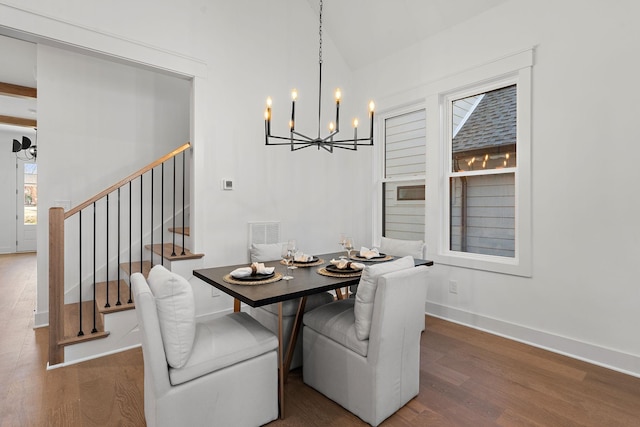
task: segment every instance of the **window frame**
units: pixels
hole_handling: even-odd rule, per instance
[[[429,119],[429,111],[439,111],[437,127],[438,134],[427,132],[427,160],[433,159],[438,164],[427,165],[428,176],[426,181],[427,189],[434,188],[433,183],[438,183],[433,194],[427,195],[432,204],[432,210],[427,205],[427,247],[431,249],[429,256],[437,263],[466,268],[530,277],[532,269],[531,254],[532,239],[531,190],[531,70],[533,63],[533,50],[528,50],[467,71],[443,80],[434,85],[433,91],[427,102],[427,119]],[[515,174],[515,257],[508,257],[452,251],[450,247],[450,207],[449,178],[454,175],[451,165],[451,142],[452,124],[447,103],[454,99],[459,99],[465,96],[482,93],[513,84],[517,84],[517,163]],[[433,229],[429,224],[437,224],[437,229]],[[427,131],[431,127],[428,120]]]

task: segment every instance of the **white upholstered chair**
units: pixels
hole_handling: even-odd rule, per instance
[[[419,393],[420,361],[420,337],[425,321],[425,306],[428,268],[424,266],[405,268],[389,272],[384,263],[374,267],[366,267],[363,278],[367,269],[378,269],[368,278],[375,277],[374,299],[368,311],[371,321],[368,331],[359,317],[363,315],[358,298],[363,292],[362,281],[356,298],[335,301],[305,314],[303,332],[303,381],[375,427]],[[372,289],[368,287],[364,296],[370,297]]]
[[[397,257],[411,256],[417,259],[425,259],[426,253],[426,244],[421,240],[407,240],[383,237],[381,239],[379,249],[380,253]],[[354,295],[357,291],[357,285],[352,285],[349,290]]]
[[[419,259],[425,259],[426,244],[421,240],[407,240],[383,237],[382,236],[379,249],[381,253],[383,253],[400,257],[409,255]]]
[[[252,308],[251,313],[253,317],[275,334],[278,334],[278,304],[274,303],[259,307]],[[251,262],[260,262],[271,261],[281,259],[281,253],[282,243],[274,244],[252,244],[250,251]],[[290,340],[295,318],[300,301],[297,297],[296,299],[288,300],[283,302],[283,343],[286,348]],[[333,296],[327,292],[323,292],[318,294],[308,295],[305,307],[305,313],[327,303],[333,301]],[[294,369],[302,365],[302,338],[298,337],[291,363],[290,369]]]
[[[278,417],[277,352],[277,337],[245,313],[233,313],[202,323],[196,322],[192,291],[189,282],[160,266],[155,266],[150,273],[148,281],[139,273],[133,274],[131,280],[141,338],[144,363],[144,407],[147,426],[208,426],[217,425],[254,426],[266,424]]]

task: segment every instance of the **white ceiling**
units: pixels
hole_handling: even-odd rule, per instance
[[[337,46],[348,65],[354,70],[427,38],[432,35],[462,23],[509,0],[334,0],[323,0],[323,28]],[[307,0],[315,12],[319,13],[319,0]]]
[[[323,0],[323,30],[334,42],[348,65],[354,70],[387,56],[402,48],[412,45],[434,34],[459,24],[509,0]],[[36,87],[36,46],[31,43],[0,35],[0,81],[30,87]],[[0,95],[0,115],[5,115],[36,119],[37,100],[10,97]],[[306,0],[317,15],[319,11],[319,0]]]

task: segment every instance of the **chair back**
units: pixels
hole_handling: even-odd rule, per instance
[[[419,392],[419,377],[414,374],[419,371],[420,359],[420,338],[425,319],[425,307],[428,272],[428,266],[419,266],[386,274],[379,278],[374,302],[374,306],[367,359],[370,365],[376,367],[378,386],[376,390],[378,402],[389,409],[399,407]],[[396,389],[402,391],[394,395],[394,399],[385,398],[385,389]]]
[[[425,259],[426,253],[426,244],[421,240],[408,240],[389,238],[382,236],[380,244],[380,252],[400,257],[410,255],[417,259]]]
[[[152,393],[157,396],[163,395],[171,386],[169,378],[168,366],[164,349],[155,300],[155,298],[148,285],[146,280],[142,274],[138,273],[134,273],[131,277],[132,292],[133,292],[143,353],[145,376],[145,393]],[[145,405],[155,399],[145,399]],[[145,411],[148,415],[156,411],[149,412]]]

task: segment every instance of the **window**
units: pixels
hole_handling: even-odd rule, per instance
[[[429,256],[435,261],[442,264],[524,276],[531,275],[531,179],[530,138],[531,116],[531,71],[533,51],[528,50],[434,83],[433,96],[427,98],[427,107],[440,112],[439,131],[427,133],[434,140],[430,154],[437,157],[437,161],[428,159],[427,167],[439,169],[427,174],[427,189],[437,181],[437,190],[428,193],[430,203],[438,205],[432,209],[427,208],[427,217],[433,226],[427,226],[427,247],[435,248]]]
[[[424,108],[416,108],[403,111],[396,111],[383,118],[384,134],[384,173],[381,181],[382,191],[382,236],[408,240],[425,240],[425,186],[426,152],[425,142],[426,134],[425,112]]]
[[[531,275],[532,222],[531,213],[531,74],[533,63],[533,49],[528,49],[486,63],[459,71],[392,96],[390,100],[404,106],[378,115],[378,130],[383,140],[375,154],[374,168],[379,179],[379,196],[375,201],[374,236],[426,241],[427,257],[438,264],[527,277]]]
[[[515,177],[517,169],[517,140],[516,136],[517,114],[517,85],[510,85],[475,95],[449,99],[447,107],[451,123],[449,142],[450,153],[449,190],[450,207],[449,212],[449,249],[453,251],[510,257],[515,257]]]
[[[24,163],[24,224],[37,224],[37,163]]]

